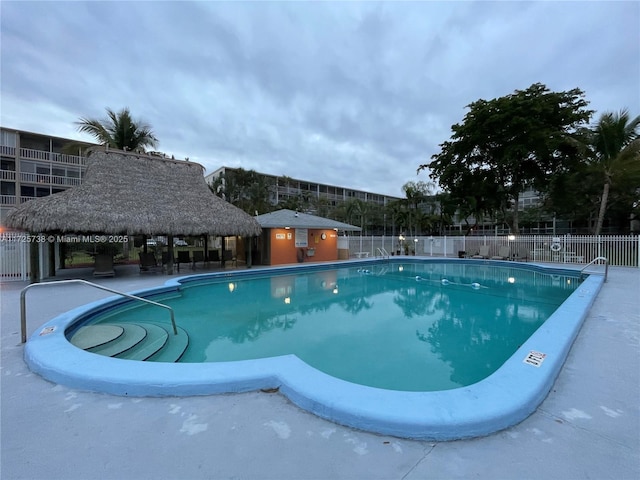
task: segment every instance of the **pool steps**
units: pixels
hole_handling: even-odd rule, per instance
[[[86,351],[104,356],[141,361],[168,362],[177,362],[185,352],[189,342],[188,333],[178,326],[178,334],[174,335],[170,327],[146,322],[134,323],[102,324],[84,326],[75,333],[70,340],[72,344]]]

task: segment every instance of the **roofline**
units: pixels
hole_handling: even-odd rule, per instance
[[[183,165],[186,164],[192,165],[200,167],[203,173],[205,172],[205,167],[199,163],[187,160],[183,160],[168,158],[152,154],[148,152],[142,152],[122,150],[106,146],[98,145],[90,147],[89,152],[97,151],[101,151],[107,154],[114,153],[127,156],[134,156],[140,158],[147,158],[159,161],[163,161],[171,163]]]
[[[24,134],[37,136],[69,142],[75,142],[89,146],[99,146],[100,144],[89,142],[88,141],[65,137],[29,131],[30,130],[18,129],[9,127],[1,126],[0,124],[0,129],[2,130],[20,134]]]
[[[401,200],[404,198],[402,197],[394,196],[356,188],[334,184],[319,182],[313,180],[296,178],[284,174],[280,175],[262,172],[259,172],[254,169],[245,169],[242,167],[232,167],[222,166],[206,174],[207,177],[224,170],[237,170],[242,169],[246,171],[253,171],[261,175],[277,178],[288,178],[294,181],[330,187],[342,188],[342,189],[366,193],[366,194],[382,196],[387,198]]]

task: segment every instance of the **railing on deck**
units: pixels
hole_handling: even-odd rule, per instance
[[[72,283],[78,283],[119,295],[130,299],[157,306],[168,310],[170,315],[171,324],[173,329],[174,335],[178,334],[175,318],[174,311],[170,306],[155,302],[148,299],[126,293],[84,280],[80,279],[72,279],[46,283],[37,283],[31,284],[21,290],[20,297],[21,336],[21,343],[25,343],[27,339],[26,308],[26,294],[29,289],[36,287],[49,287]]]
[[[583,274],[587,268],[593,265],[597,264],[597,262],[605,261],[604,262],[605,267],[604,274],[604,279],[605,283],[607,281],[608,273],[608,269],[609,263],[607,258],[605,257],[597,257],[597,258],[593,260],[583,267],[580,271],[581,274]]]

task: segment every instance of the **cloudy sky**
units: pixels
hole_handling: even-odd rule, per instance
[[[416,174],[417,167],[439,151],[438,145],[451,137],[451,125],[462,120],[468,104],[476,100],[497,98],[540,81],[556,92],[580,87],[596,114],[628,108],[633,116],[640,114],[640,3],[636,1],[454,2],[151,2],[141,1],[37,2],[4,0],[0,6],[1,76],[0,124],[5,127],[82,140],[92,139],[78,133],[75,123],[80,117],[105,118],[105,108],[129,107],[134,117],[151,125],[159,141],[158,150],[203,164],[209,173],[222,165],[399,196],[406,181],[428,181],[427,173]]]

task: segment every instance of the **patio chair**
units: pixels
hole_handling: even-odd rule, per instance
[[[93,275],[96,276],[114,276],[115,272],[113,266],[113,256],[108,254],[98,254],[95,258],[94,270]]]
[[[233,252],[230,250],[225,250],[223,256],[223,262],[230,262],[231,264],[235,264],[236,267],[237,265],[237,259],[234,255],[233,257]]]
[[[193,263],[192,268],[195,269],[196,267],[196,263],[200,262],[204,262],[204,252],[202,251],[197,250],[193,252],[193,256],[192,259]]]
[[[216,250],[209,250],[208,255],[208,262],[220,262],[220,257],[219,252],[216,248]]]
[[[519,261],[523,261],[527,262],[529,257],[528,256],[528,250],[518,249],[515,253],[513,257],[513,260]]]
[[[140,257],[140,272],[155,271],[162,268],[157,262],[156,258],[154,254],[150,252],[145,253],[141,251],[139,255]]]
[[[509,260],[510,256],[510,247],[508,246],[500,246],[497,255],[491,257],[491,259],[498,260]]]
[[[178,251],[177,253],[177,257],[176,262],[178,273],[180,270],[180,264],[183,263],[192,263],[191,260],[190,256],[189,251]]]
[[[478,259],[488,259],[489,257],[489,246],[487,245],[483,245],[479,247],[479,252],[471,257],[471,258]]]

